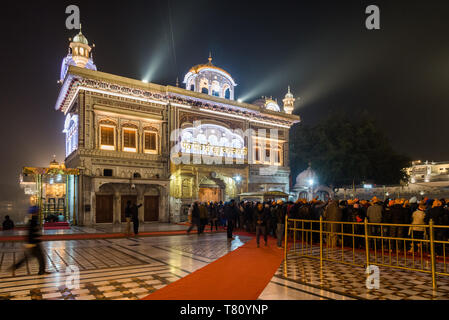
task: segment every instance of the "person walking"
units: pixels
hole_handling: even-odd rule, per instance
[[[201,203],[199,206],[199,212],[200,216],[199,223],[199,230],[198,234],[202,234],[204,231],[205,227],[208,223],[208,213],[206,205],[206,203]]]
[[[133,214],[133,210],[131,201],[129,200],[128,199],[125,209],[126,228],[126,237],[130,237],[131,235],[131,222]]]
[[[256,206],[255,210],[256,230],[256,239],[258,249],[260,246],[260,235],[263,234],[265,245],[266,246],[268,245],[267,240],[267,226],[269,222],[270,216],[269,209],[270,211],[269,205],[267,204],[258,203]]]
[[[227,221],[227,236],[228,240],[231,240],[233,236],[232,237],[233,230],[235,226],[235,221],[237,218],[239,214],[234,199],[232,199],[229,204],[228,203],[225,207],[225,217]]]
[[[191,224],[187,231],[187,233],[188,235],[195,226],[197,227],[197,232],[199,235],[200,231],[200,215],[198,201],[196,201],[193,203],[191,219]]]
[[[38,215],[39,209],[36,205],[29,208],[29,213],[31,216],[29,221],[28,230],[27,244],[25,244],[25,248],[24,257],[15,264],[8,269],[14,271],[17,269],[26,261],[27,261],[29,256],[33,256],[36,257],[39,263],[39,270],[38,275],[42,275],[48,273],[44,270],[46,269],[46,264],[40,238],[39,232],[39,228]]]
[[[138,204],[133,204],[132,207],[132,218],[134,233],[136,237],[138,236],[139,228],[139,219],[138,210],[142,205],[143,204],[136,205]]]

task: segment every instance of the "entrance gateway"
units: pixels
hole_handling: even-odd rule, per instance
[[[199,201],[202,202],[218,202],[222,201],[222,190],[217,186],[215,187],[200,187],[199,190]]]

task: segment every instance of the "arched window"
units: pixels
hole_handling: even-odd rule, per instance
[[[115,150],[115,139],[116,141],[115,134],[115,126],[107,124],[100,124],[100,131],[99,129],[100,138],[99,136],[100,142],[100,149],[107,150]]]
[[[230,90],[228,87],[225,91],[224,96],[225,99],[230,99]]]
[[[204,87],[201,89],[201,93],[208,94],[209,93],[208,88]]]
[[[219,97],[220,95],[220,85],[218,81],[214,80],[213,82],[212,80],[212,95],[215,96]]]

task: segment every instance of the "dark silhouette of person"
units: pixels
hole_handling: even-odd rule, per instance
[[[198,201],[195,201],[192,207],[192,215],[191,224],[187,231],[187,233],[188,235],[195,226],[197,227],[197,233],[200,234],[200,212],[199,208]]]
[[[233,238],[233,230],[235,226],[235,221],[239,214],[238,210],[236,206],[235,201],[236,200],[232,199],[229,204],[225,206],[225,217],[227,221],[227,236],[228,240],[229,240]]]
[[[27,244],[25,246],[26,249],[24,253],[24,257],[9,269],[17,270],[25,261],[27,261],[29,256],[33,256],[37,258],[39,263],[39,275],[45,274],[46,264],[40,238],[38,223],[38,215],[39,209],[37,206],[33,206],[28,210],[31,216],[29,221],[28,232]]]
[[[135,236],[137,236],[139,231],[139,224],[138,209],[143,205],[141,204],[138,205],[134,203],[132,206],[131,210],[132,214],[133,227]]]
[[[131,222],[133,214],[132,205],[130,200],[128,200],[126,205],[124,215],[125,213],[126,225],[126,235],[128,238],[131,234]]]
[[[15,229],[14,228],[14,222],[10,219],[9,215],[6,215],[5,218],[4,223],[3,221],[2,227],[4,231],[9,230]]]

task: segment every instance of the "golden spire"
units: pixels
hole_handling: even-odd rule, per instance
[[[208,61],[209,59],[209,64],[212,64],[212,61],[211,52],[209,52],[209,56]]]

